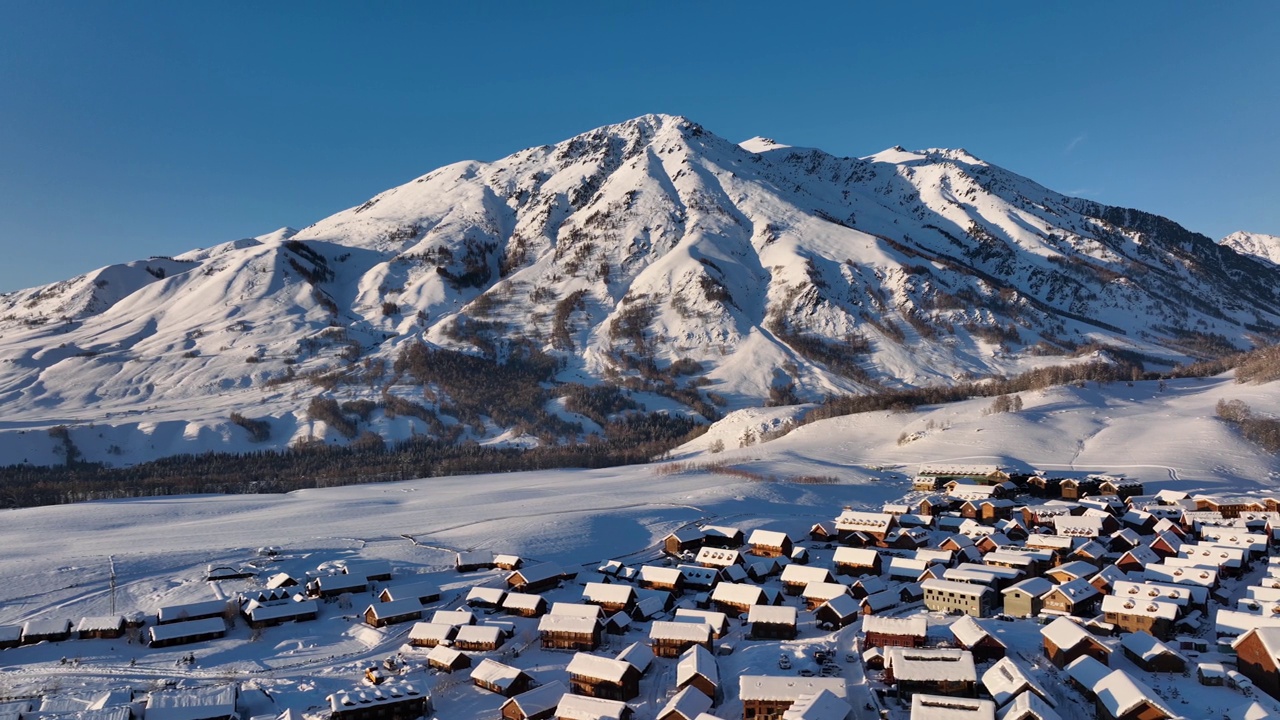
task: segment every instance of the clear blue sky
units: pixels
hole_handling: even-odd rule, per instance
[[[315,221],[441,165],[463,159],[491,159],[648,112],[683,114],[733,141],[761,135],[842,155],[864,155],[889,147],[959,147],[1063,192],[1159,213],[1216,239],[1238,228],[1280,235],[1280,2],[852,3],[231,2],[0,0],[0,292],[58,280],[110,263],[185,250]]]

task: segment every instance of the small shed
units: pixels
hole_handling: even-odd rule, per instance
[[[471,667],[471,660],[469,656],[462,652],[444,645],[435,645],[425,658],[429,667],[449,673]]]

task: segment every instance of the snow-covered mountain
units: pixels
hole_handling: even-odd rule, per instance
[[[842,158],[761,138],[734,144],[681,117],[649,115],[490,162],[465,162],[443,167],[299,231],[289,229],[190,253],[108,267],[64,282],[0,296],[0,401],[6,409],[0,452],[8,462],[56,461],[62,441],[27,431],[68,424],[85,458],[123,463],[180,452],[278,446],[308,438],[345,443],[353,434],[338,417],[317,413],[313,398],[373,401],[343,408],[350,425],[391,438],[444,432],[485,441],[527,441],[522,419],[469,416],[456,388],[396,362],[409,347],[447,348],[496,360],[551,356],[555,380],[624,387],[629,398],[608,409],[714,413],[772,402],[794,402],[884,387],[945,383],[1077,360],[1072,355],[1104,344],[1172,362],[1272,338],[1280,325],[1280,271],[1241,244],[1218,244],[1165,218],[1062,195],[959,150],[889,150],[864,158]],[[570,410],[550,389],[545,411],[592,431],[599,424]],[[271,430],[266,441],[250,445],[251,428],[230,423],[231,413],[263,420]],[[408,401],[425,411],[374,407],[390,397]],[[437,354],[419,364],[447,373]]]
[[[1243,255],[1253,256],[1274,265],[1280,265],[1280,237],[1270,235],[1238,231],[1223,238],[1219,243]]]

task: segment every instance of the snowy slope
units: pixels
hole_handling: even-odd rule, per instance
[[[464,162],[441,168],[297,232],[288,229],[206,250],[105,268],[59,284],[0,296],[0,399],[7,411],[0,433],[0,453],[11,462],[55,463],[57,446],[43,431],[65,423],[85,458],[122,464],[175,453],[278,447],[303,439],[348,440],[305,412],[312,397],[379,399],[384,392],[415,399],[454,423],[438,388],[413,387],[389,369],[404,347],[421,342],[501,358],[513,347],[534,347],[561,360],[560,380],[627,384],[647,407],[692,413],[686,398],[697,395],[724,412],[761,405],[774,392],[790,387],[789,398],[812,402],[830,394],[942,383],[1074,361],[1072,349],[1101,342],[1172,362],[1266,338],[1280,325],[1280,275],[1274,266],[1186,231],[1166,219],[1064,196],[958,150],[887,151],[865,158],[842,158],[761,138],[735,145],[682,118],[651,114],[492,162]],[[361,427],[392,439],[435,431],[424,422],[375,412]],[[272,437],[257,445],[227,420],[233,412],[267,421]],[[524,441],[493,425],[466,437]],[[692,370],[669,372],[678,360]]]
[[[1239,254],[1253,256],[1274,265],[1280,265],[1280,237],[1256,233],[1238,231],[1227,236],[1221,240],[1220,244],[1233,250]]]

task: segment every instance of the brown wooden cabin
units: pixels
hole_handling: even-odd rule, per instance
[[[567,688],[561,681],[557,680],[512,697],[502,704],[500,714],[504,720],[548,720],[553,717],[562,696],[567,693]]]
[[[640,671],[628,662],[578,652],[565,669],[569,672],[571,693],[608,700],[624,701],[631,700],[639,695]]]

